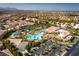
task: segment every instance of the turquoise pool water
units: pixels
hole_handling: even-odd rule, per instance
[[[30,40],[38,39],[42,37],[44,35],[41,33],[37,33],[33,34],[29,34],[25,35],[25,39],[26,38]]]

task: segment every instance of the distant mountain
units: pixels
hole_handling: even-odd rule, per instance
[[[0,7],[0,11],[8,11],[6,10],[14,11],[19,9],[7,7],[4,8]]]

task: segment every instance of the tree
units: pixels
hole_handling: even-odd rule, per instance
[[[17,55],[14,56],[22,56],[22,54],[23,53],[19,52],[14,53]]]
[[[15,45],[8,40],[4,40],[6,41],[3,41],[3,43],[6,47],[7,48],[9,49],[11,53],[15,56],[21,56],[23,54],[21,52],[17,52],[16,47]]]
[[[14,31],[12,30],[8,32],[4,35],[3,39],[7,39]]]

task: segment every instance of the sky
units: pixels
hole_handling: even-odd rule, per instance
[[[79,9],[79,3],[0,3],[0,7],[8,7],[20,9],[27,10],[66,10],[70,11],[70,10],[74,11],[78,11]]]

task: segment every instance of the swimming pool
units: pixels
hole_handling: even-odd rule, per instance
[[[41,33],[36,33],[34,34],[29,34],[25,35],[25,39],[26,38],[29,40],[39,39],[44,35]]]

